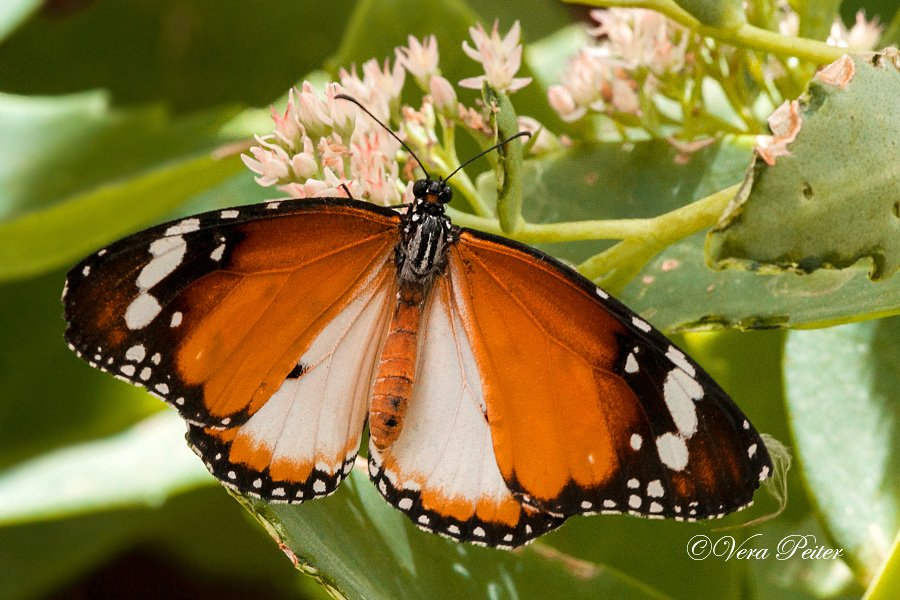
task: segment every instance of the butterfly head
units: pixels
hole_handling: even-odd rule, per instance
[[[440,178],[436,180],[428,178],[417,180],[413,186],[413,194],[416,200],[442,206],[452,200],[452,190],[448,184]]]

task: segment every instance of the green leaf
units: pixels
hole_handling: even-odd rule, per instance
[[[0,80],[4,92],[32,95],[61,95],[92,89],[107,89],[116,105],[142,105],[159,102],[180,113],[230,103],[263,106],[280,96],[305,73],[318,68],[336,49],[356,0],[331,0],[327,2],[268,0],[182,0],[162,3],[157,0],[132,0],[121,2],[71,1],[42,2],[48,6],[6,40],[0,58]],[[24,0],[2,0],[0,6],[20,3]]]
[[[65,324],[59,299],[65,279],[64,272],[56,272],[43,277],[0,285],[0,394],[0,470],[53,449],[117,432],[161,408],[163,404],[143,392],[88,366],[68,349],[63,338]]]
[[[657,327],[669,332],[707,330],[726,328],[765,329],[776,327],[811,328],[875,318],[900,313],[900,277],[881,283],[869,281],[867,268],[857,267],[840,270],[820,270],[808,275],[789,273],[766,275],[740,270],[712,271],[706,265],[704,259],[704,234],[700,233],[667,248],[656,257],[626,287],[618,297]]]
[[[708,237],[709,264],[717,268],[737,267],[763,272],[792,271],[805,274],[823,268],[841,269],[855,264],[862,259],[872,259],[872,280],[885,280],[900,268],[900,123],[900,77],[898,52],[894,48],[871,59],[846,56],[816,75],[799,101],[799,133],[787,146],[788,156],[779,156],[771,166],[757,154],[742,189]],[[781,126],[791,129],[786,112]]]
[[[39,9],[42,4],[40,0],[7,0],[0,4],[0,42],[4,39]]]
[[[237,155],[217,161],[211,152],[230,139],[219,135],[218,131],[236,111],[220,110],[173,122],[159,109],[125,112],[109,111],[105,95],[94,93],[60,98],[20,98],[6,95],[0,101],[0,198],[0,280],[27,277],[69,264],[101,245],[160,218],[188,198],[217,183],[242,168]]]
[[[457,543],[417,529],[407,517],[387,504],[368,479],[364,469],[355,469],[333,497],[297,506],[247,501],[247,505],[275,536],[293,552],[304,571],[314,575],[329,589],[347,598],[385,599],[402,598],[537,598],[666,598],[650,588],[611,569],[576,560],[537,544],[518,552],[488,549]]]
[[[54,519],[0,527],[0,600],[27,600],[46,597],[67,597],[66,588],[76,581],[88,578],[105,564],[115,563],[121,555],[167,565],[170,570],[192,579],[217,581],[220,586],[234,585],[238,588],[231,597],[240,597],[240,590],[253,589],[253,597],[295,597],[310,600],[325,596],[312,580],[297,573],[272,540],[220,486],[212,486],[176,496],[158,507],[132,507],[59,519]]]
[[[864,600],[890,600],[895,594],[897,589],[900,589],[900,530],[898,532],[889,556],[878,573],[864,596]]]
[[[184,442],[185,423],[172,411],[164,411],[117,435],[64,448],[0,472],[0,524],[19,523],[141,505],[156,506],[175,493],[213,483],[213,479]]]
[[[734,29],[746,24],[746,19],[741,0],[674,0],[678,5],[705,25],[720,28]]]
[[[900,375],[900,318],[891,318],[814,331],[793,331],[788,334],[785,357],[785,375],[788,409],[800,463],[826,528],[861,581],[868,581],[888,555],[892,540],[900,526],[900,469],[896,460],[900,453],[900,388],[896,385]]]

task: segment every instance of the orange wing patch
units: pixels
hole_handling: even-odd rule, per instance
[[[398,433],[387,443],[377,444],[371,437],[369,445],[370,476],[382,495],[420,527],[458,540],[509,548],[518,546],[562,524],[564,519],[522,504],[509,489],[498,468],[489,426],[484,413],[484,396],[478,369],[465,331],[452,305],[448,278],[440,277],[435,282],[422,314],[412,397]]]
[[[286,201],[213,212],[156,227],[116,243],[92,255],[70,271],[64,296],[68,326],[66,337],[73,349],[93,365],[144,388],[175,406],[186,420],[201,426],[229,427],[246,421],[275,393],[319,334],[383,268],[392,268],[391,256],[398,239],[399,218],[394,211],[358,202],[329,199]]]
[[[459,242],[448,250],[448,272],[452,285],[452,300],[468,337],[481,379],[486,413],[501,474],[518,499],[539,510],[562,515],[602,512],[626,512],[643,516],[694,519],[721,515],[749,504],[759,480],[768,475],[772,464],[755,430],[713,380],[650,325],[581,276],[547,256],[504,239],[462,229]]]
[[[382,347],[396,290],[392,269],[382,268],[365,289],[361,290],[346,307],[320,330],[315,340],[295,363],[295,367],[271,397],[244,423],[223,431],[210,428],[193,427],[189,435],[191,446],[205,459],[212,473],[234,489],[273,501],[299,502],[331,494],[352,467],[365,423],[378,355]]]

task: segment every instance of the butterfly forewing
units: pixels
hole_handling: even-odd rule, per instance
[[[149,390],[176,407],[189,422],[203,426],[228,426],[246,421],[279,389],[321,331],[347,306],[377,271],[389,264],[397,238],[398,217],[392,210],[373,207],[364,210],[336,200],[299,200],[218,211],[163,225],[122,240],[84,260],[69,272],[64,297],[67,341],[77,353],[97,367]]]
[[[498,237],[465,230],[449,252],[448,278],[479,368],[497,462],[506,483],[526,504],[554,513],[630,512],[639,515],[696,518],[718,516],[745,506],[772,466],[763,442],[728,397],[703,370],[643,320],[575,272],[542,253]]]

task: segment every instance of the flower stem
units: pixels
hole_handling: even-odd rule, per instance
[[[671,0],[563,0],[566,2],[584,4],[601,7],[614,7],[643,8],[655,10],[676,22],[700,34],[732,45],[767,52],[778,56],[793,57],[819,64],[834,62],[845,53],[843,49],[831,46],[819,41],[803,38],[787,36],[748,24],[733,29],[704,25]]]

